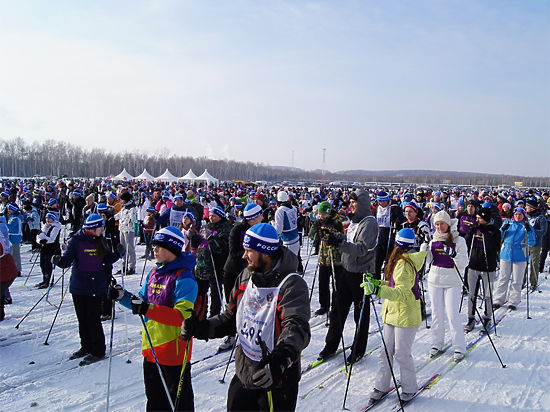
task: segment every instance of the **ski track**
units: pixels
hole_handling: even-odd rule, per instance
[[[15,281],[11,288],[14,304],[6,306],[7,318],[0,325],[0,351],[3,361],[0,365],[0,405],[9,405],[11,410],[28,410],[34,401],[41,410],[64,411],[103,411],[106,405],[108,359],[85,367],[78,367],[78,360],[69,361],[68,356],[79,347],[77,324],[70,294],[66,296],[49,339],[49,346],[43,345],[57,308],[42,301],[21,324],[19,329],[13,328],[45,291],[23,284],[31,267],[29,245],[22,248],[23,276]],[[495,411],[509,410],[530,411],[550,410],[550,395],[546,389],[550,384],[550,331],[545,293],[530,294],[530,320],[526,320],[525,295],[517,311],[509,313],[497,327],[498,336],[490,334],[506,367],[502,368],[487,338],[483,338],[467,357],[450,372],[405,407],[407,411],[443,410],[447,412],[468,410]],[[112,364],[110,409],[114,411],[144,410],[145,399],[142,372],[140,320],[130,313],[124,324],[124,309],[117,304]],[[348,376],[343,369],[343,354],[336,357],[303,374],[299,390],[297,411],[341,410]],[[192,365],[196,409],[202,411],[217,411],[225,409],[228,387],[234,373],[234,362],[230,363],[224,383],[220,383],[229,357],[229,351]],[[381,346],[354,365],[346,405],[352,411],[365,405],[376,375]],[[302,368],[314,361],[324,345],[326,316],[311,319],[312,342],[302,353]],[[425,363],[432,337],[423,323],[418,330],[413,348],[413,356],[417,367]],[[452,349],[424,367],[417,375],[419,383],[444,368],[452,355]],[[214,339],[207,342],[194,340],[192,361],[214,354],[222,339]],[[382,344],[373,312],[367,352]],[[343,333],[346,345],[352,344],[355,328],[351,310]],[[318,257],[312,255],[304,278],[311,287]],[[138,292],[141,273],[124,278],[128,290]],[[57,306],[61,300],[61,282],[49,292],[49,300]],[[373,411],[391,409],[398,397],[393,393]],[[103,323],[108,353],[111,321]],[[315,287],[311,305],[312,312],[318,308],[318,295]],[[35,265],[29,280],[41,276],[39,267]],[[468,343],[478,336],[479,327],[466,337]],[[540,289],[546,292],[547,280],[540,276]],[[143,246],[137,246],[137,256],[143,255]],[[306,241],[302,250],[305,262],[307,256]],[[145,275],[154,266],[148,261]],[[382,305],[375,301],[379,317]],[[136,266],[143,269],[143,260],[139,260]],[[56,269],[53,275],[60,276],[62,270]],[[67,270],[65,286],[71,273]],[[120,263],[113,268],[115,272],[121,267]],[[461,314],[464,324],[467,315]],[[114,275],[120,281],[122,275]],[[126,341],[125,328],[129,333]],[[400,379],[397,367],[396,378]]]

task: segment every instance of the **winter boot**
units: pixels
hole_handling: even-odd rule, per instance
[[[73,353],[69,358],[69,360],[72,360],[84,357],[84,356],[88,355],[88,352],[82,348],[80,348],[80,349]]]
[[[219,345],[218,350],[218,352],[220,352],[228,350],[232,348],[234,344],[236,339],[235,336],[226,336],[226,337],[223,342]]]
[[[105,358],[103,357],[105,356],[100,357],[90,354],[88,354],[83,360],[79,362],[79,366],[85,366],[90,364],[95,363]]]
[[[464,328],[464,332],[467,333],[471,332],[474,329],[475,325],[475,318],[473,317],[468,317],[468,321]]]
[[[491,327],[491,319],[490,317],[486,317],[484,316],[482,320],[482,328],[481,332],[484,333],[488,332],[490,327]]]

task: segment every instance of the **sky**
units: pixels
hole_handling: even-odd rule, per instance
[[[20,137],[29,142],[49,139],[64,140],[84,147],[155,154],[166,148],[173,154],[255,162],[308,169],[347,170],[425,169],[467,171],[528,176],[550,176],[550,5],[547,0],[514,1],[446,0],[358,1],[163,1],[0,1],[0,139]]]

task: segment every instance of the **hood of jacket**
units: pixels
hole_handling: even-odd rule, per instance
[[[357,209],[351,218],[353,223],[358,223],[367,216],[371,215],[371,199],[369,193],[363,190],[356,190],[355,192],[357,196]]]

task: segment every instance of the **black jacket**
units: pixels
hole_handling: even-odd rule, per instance
[[[477,225],[471,228],[464,238],[466,242],[469,254],[469,261],[468,268],[479,271],[486,272],[492,272],[496,271],[498,257],[498,253],[500,249],[501,235],[500,230],[491,224],[486,225]]]

